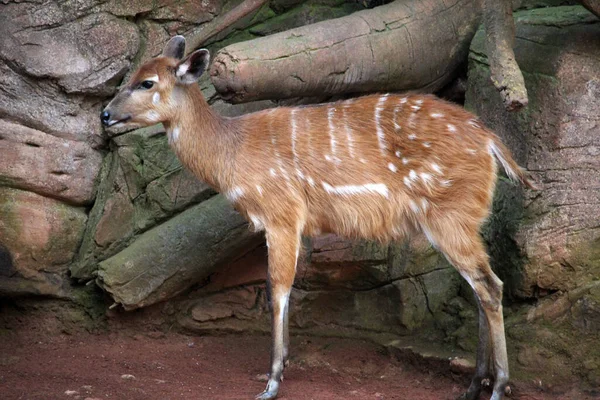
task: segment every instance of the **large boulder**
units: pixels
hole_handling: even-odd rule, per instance
[[[332,234],[305,241],[306,250],[298,267],[290,308],[290,323],[293,328],[309,333],[328,334],[339,334],[341,329],[352,332],[406,334],[443,322],[447,305],[458,295],[461,285],[460,275],[420,236],[400,243],[385,245],[373,242],[344,240]],[[180,305],[179,322],[188,329],[203,331],[216,329],[239,330],[268,330],[268,307],[263,284],[267,268],[266,250],[259,249],[240,260],[225,266],[211,276],[210,283],[189,296],[190,300],[183,301]]]
[[[62,139],[54,136],[7,121],[0,120],[0,184],[32,191],[42,195],[59,199],[77,205],[91,204],[95,196],[95,183],[102,161],[102,157],[100,153],[94,150],[86,143]]]
[[[506,283],[507,294],[516,302],[506,320],[509,348],[514,374],[521,379],[535,378],[543,382],[572,383],[574,379],[583,380],[594,386],[600,385],[600,364],[592,360],[600,359],[598,326],[600,322],[600,144],[597,140],[600,136],[600,20],[580,6],[566,6],[515,13],[517,23],[515,53],[524,76],[529,95],[529,106],[520,113],[510,113],[505,110],[490,81],[489,65],[485,52],[483,32],[478,32],[472,44],[469,61],[469,76],[466,104],[509,145],[518,161],[536,176],[541,190],[524,194],[519,188],[501,179],[494,205],[494,213],[486,232],[492,254],[493,263]],[[527,304],[519,303],[520,299],[527,299]]]
[[[600,20],[581,7],[569,6],[527,11],[516,15],[517,26],[516,57],[525,76],[531,104],[523,113],[514,114],[503,111],[489,83],[489,70],[483,44],[483,32],[479,32],[474,39],[470,55],[469,81],[467,104],[511,147],[517,160],[537,177],[543,189],[531,193],[519,207],[519,189],[510,185],[501,184],[495,208],[498,215],[492,221],[491,233],[507,232],[517,246],[494,244],[493,249],[506,260],[508,255],[518,266],[520,272],[509,271],[510,265],[499,259],[517,297],[530,297],[549,292],[572,289],[600,275],[600,262],[597,251],[600,240],[600,146],[597,140],[600,134],[598,110],[600,106],[600,47],[596,39],[600,31]],[[522,214],[522,220],[515,224],[518,214]]]
[[[84,208],[70,206],[58,201],[26,191],[4,187],[0,187],[0,259],[0,295],[18,295],[31,294],[52,295],[62,297],[68,295],[64,283],[64,276],[68,265],[71,261],[79,245],[87,218]]]
[[[234,210],[223,196],[219,195],[203,202],[183,212],[166,222],[142,234],[128,247],[114,256],[101,262],[99,266],[97,282],[104,289],[109,292],[117,303],[122,304],[125,309],[133,309],[143,307],[173,297],[205,279],[222,263],[233,260],[259,244],[263,240],[262,235],[251,232],[246,221]]]

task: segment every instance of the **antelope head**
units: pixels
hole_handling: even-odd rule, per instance
[[[172,119],[177,109],[178,97],[183,95],[197,80],[207,68],[210,58],[208,50],[202,49],[195,51],[184,59],[185,47],[185,38],[181,36],[174,36],[166,45],[161,56],[154,58],[143,65],[133,74],[128,82],[105,108],[101,114],[101,122],[108,127],[117,127],[132,124],[147,126]]]

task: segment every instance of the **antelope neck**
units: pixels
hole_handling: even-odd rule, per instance
[[[204,98],[199,88],[194,85],[186,90],[179,88],[175,88],[173,95],[176,107],[172,118],[163,123],[169,137],[169,142],[182,163],[205,182],[220,192],[230,187],[232,178],[234,162],[239,140],[234,120],[222,117],[212,110]]]

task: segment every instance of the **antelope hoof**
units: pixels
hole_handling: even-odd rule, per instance
[[[256,400],[266,400],[275,399],[277,396],[277,391],[272,391],[266,390],[264,391],[255,397]]]
[[[256,400],[267,400],[274,399],[277,397],[279,388],[279,382],[273,380],[269,380],[267,384],[267,386],[264,391],[255,397]]]

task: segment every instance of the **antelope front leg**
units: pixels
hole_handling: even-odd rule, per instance
[[[297,230],[280,229],[267,231],[268,257],[268,283],[267,287],[270,292],[271,306],[272,339],[271,362],[271,370],[266,389],[255,398],[261,400],[273,399],[277,397],[284,367],[284,362],[287,357],[288,349],[287,319],[286,315],[289,298],[296,271],[296,265],[300,244],[300,236]]]

